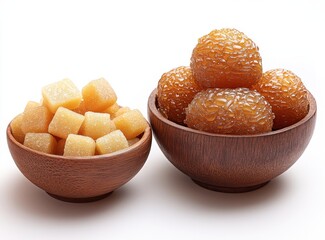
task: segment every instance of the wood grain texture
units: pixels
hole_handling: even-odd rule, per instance
[[[155,89],[151,94],[148,100],[148,115],[155,138],[160,148],[166,157],[174,166],[187,175],[200,185],[212,190],[227,192],[243,192],[253,190],[266,184],[266,183],[284,172],[298,160],[306,148],[312,136],[315,127],[317,107],[314,97],[309,93],[308,98],[310,102],[310,107],[308,115],[297,123],[282,129],[263,134],[239,136],[241,135],[229,135],[213,134],[192,129],[177,124],[170,121],[161,115],[157,108],[157,103],[156,98],[157,92]]]
[[[50,195],[62,200],[74,202],[84,202],[97,200],[108,195],[111,192],[125,184],[137,174],[147,160],[151,148],[152,134],[150,126],[147,128],[139,141],[127,149],[119,151],[115,153],[90,157],[67,157],[42,153],[28,148],[16,141],[12,135],[9,124],[7,128],[7,141],[10,152],[17,166],[24,176],[37,186],[49,193]]]

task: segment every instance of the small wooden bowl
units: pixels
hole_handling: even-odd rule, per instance
[[[149,154],[151,146],[152,136],[151,129],[149,125],[138,142],[126,149],[110,154],[100,155],[89,157],[67,157],[42,153],[28,148],[15,140],[11,132],[10,123],[7,128],[7,140],[10,152],[18,168],[25,176],[28,179],[37,186],[44,190],[51,196],[64,201],[75,202],[88,202],[101,199],[109,195],[110,193],[123,185],[133,178],[143,166]]]
[[[229,135],[213,134],[196,130],[183,126],[177,124],[165,118],[157,109],[157,90],[153,90],[148,100],[148,115],[155,138],[160,148],[166,157],[174,166],[187,175],[196,183],[203,187],[216,191],[227,192],[244,192],[254,190],[266,184],[266,183],[284,172],[297,161],[307,146],[312,136],[315,126],[317,105],[314,97],[308,92],[308,97],[310,105],[308,115],[297,123],[282,129],[263,134],[251,135]]]

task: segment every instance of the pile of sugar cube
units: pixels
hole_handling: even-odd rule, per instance
[[[66,79],[47,85],[42,88],[42,98],[41,102],[29,101],[26,106],[23,112],[17,116],[11,121],[10,125],[13,136],[19,142],[32,149],[46,153],[67,156],[90,156],[111,153],[126,148],[139,141],[139,138],[148,126],[148,123],[139,110],[119,106],[117,102],[117,95],[107,80],[101,78],[89,82],[80,92],[76,86],[71,80]]]

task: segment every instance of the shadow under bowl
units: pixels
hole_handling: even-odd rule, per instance
[[[115,190],[129,181],[140,171],[147,159],[150,151],[152,138],[151,128],[148,126],[138,142],[128,148],[109,154],[86,157],[72,157],[47,154],[33,150],[16,141],[11,132],[10,123],[7,128],[7,141],[10,152],[17,166],[24,176],[34,184],[45,191],[51,196],[60,200],[71,202],[86,202],[95,201],[106,197]]]
[[[308,93],[309,105],[309,112],[302,120],[288,127],[274,131],[262,134],[250,135],[236,135],[214,134],[192,129],[175,123],[170,121],[161,114],[158,109],[157,98],[157,91],[155,88],[149,97],[148,102],[148,115],[155,138],[161,150],[166,157],[175,167],[188,176],[197,184],[207,189],[224,192],[243,192],[255,190],[261,187],[290,168],[299,158],[306,148],[313,134],[316,120],[317,104],[312,94]]]

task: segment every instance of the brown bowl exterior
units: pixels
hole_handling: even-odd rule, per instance
[[[157,108],[157,92],[155,89],[151,94],[148,100],[148,115],[155,138],[160,148],[166,157],[174,166],[194,180],[198,184],[212,190],[227,192],[241,192],[253,190],[262,186],[272,179],[281,174],[294,164],[304,151],[308,144],[312,136],[314,130],[316,118],[316,103],[314,98],[309,92],[310,109],[306,117],[297,123],[282,129],[263,134],[242,136],[238,135],[227,135],[213,134],[192,129],[177,124],[170,121],[160,114]]]
[[[24,176],[37,186],[49,193],[52,196],[66,201],[79,202],[84,202],[96,200],[103,198],[113,191],[126,183],[137,174],[144,164],[149,154],[151,146],[152,135],[150,126],[146,129],[139,142],[124,150],[119,151],[115,153],[90,157],[67,157],[42,153],[33,150],[26,147],[15,140],[11,133],[10,125],[7,126],[7,141],[10,152],[17,166]]]

